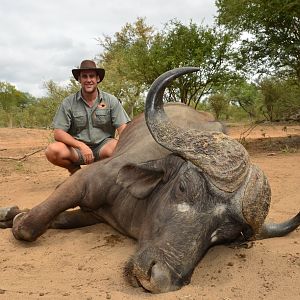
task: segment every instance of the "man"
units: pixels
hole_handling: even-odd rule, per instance
[[[80,68],[72,70],[73,77],[81,84],[81,90],[63,100],[53,120],[54,136],[55,142],[48,146],[45,153],[48,160],[55,165],[65,168],[72,174],[80,169],[80,165],[89,164],[94,162],[111,156],[118,142],[115,138],[115,130],[120,135],[130,121],[130,119],[123,108],[119,100],[115,97],[98,89],[97,86],[103,79],[105,74],[105,70],[101,68],[97,68],[95,62],[90,60],[85,60],[81,62]]]

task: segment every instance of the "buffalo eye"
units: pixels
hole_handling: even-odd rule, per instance
[[[184,183],[185,182],[180,182],[179,186],[179,190],[183,193],[186,191],[186,187]]]

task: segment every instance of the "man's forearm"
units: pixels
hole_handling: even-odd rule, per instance
[[[117,128],[118,135],[119,137],[125,128],[126,128],[127,124],[123,124]]]
[[[82,144],[83,143],[73,138],[70,134],[66,132],[61,129],[54,129],[54,139],[59,142],[61,142],[69,146],[76,148],[80,148]]]

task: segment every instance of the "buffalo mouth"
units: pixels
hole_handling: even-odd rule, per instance
[[[149,251],[152,253],[151,257],[147,256],[145,252],[142,253],[141,254],[131,258],[126,265],[124,274],[127,280],[132,286],[137,287],[141,287],[148,291],[152,293],[163,293],[178,290],[184,285],[189,283],[189,280],[184,280],[180,273],[170,266],[171,265],[162,258],[160,254],[160,259],[153,257],[153,251]]]

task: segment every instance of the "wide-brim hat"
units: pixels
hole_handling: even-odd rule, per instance
[[[105,75],[105,70],[102,68],[97,68],[96,64],[94,61],[90,60],[83,60],[80,65],[80,67],[76,69],[72,69],[72,73],[75,79],[78,81],[79,76],[81,71],[84,70],[92,70],[96,71],[96,72],[100,79],[100,81],[98,81],[98,83],[102,81]]]

